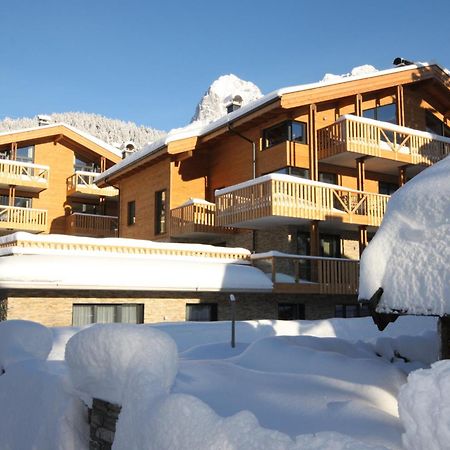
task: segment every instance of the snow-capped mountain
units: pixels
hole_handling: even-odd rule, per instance
[[[190,123],[200,121],[208,123],[215,120],[227,114],[226,106],[230,103],[237,94],[242,98],[242,106],[263,96],[260,90],[253,82],[245,81],[232,74],[221,76],[213,82],[204,95],[197,106],[196,111]]]
[[[47,116],[50,122],[63,122],[89,133],[112,145],[119,147],[126,142],[132,141],[139,148],[167,134],[163,131],[143,126],[139,126],[132,122],[127,122],[116,119],[112,119],[96,114],[80,112],[67,112],[65,113],[54,113]],[[23,118],[13,119],[7,117],[0,121],[0,132],[26,128],[30,128],[38,126],[38,116],[30,118]]]

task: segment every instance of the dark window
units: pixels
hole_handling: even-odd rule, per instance
[[[337,185],[337,174],[333,173],[321,172],[319,172],[319,181],[325,183]]]
[[[95,215],[99,214],[99,205],[95,204],[85,203],[79,203],[75,202],[71,204],[72,208],[72,212],[74,213],[89,214]]]
[[[74,168],[75,171],[97,172],[101,171],[99,165],[94,162],[88,161],[84,158],[79,155],[75,155]]]
[[[198,304],[186,304],[186,321],[217,321],[217,304],[209,303],[200,303]]]
[[[335,305],[335,317],[340,318],[365,317],[370,315],[370,314],[367,306],[358,304],[341,304],[339,305]]]
[[[27,197],[23,197],[15,196],[13,206],[18,207],[27,208],[31,208],[32,206],[32,199]],[[7,206],[9,205],[9,197],[4,195],[0,195],[0,205]]]
[[[127,205],[127,224],[130,226],[135,224],[136,222],[136,206],[135,201],[129,201]]]
[[[307,144],[306,132],[307,128],[306,123],[294,121],[285,121],[263,131],[263,149],[268,148],[283,142],[290,141],[302,143]]]
[[[379,185],[379,193],[381,194],[388,195],[392,195],[399,187],[398,185],[394,183],[382,182],[380,180]]]
[[[446,137],[450,137],[450,128],[445,123],[440,120],[433,114],[429,111],[426,111],[426,131],[434,134]]]
[[[300,178],[309,179],[309,170],[307,169],[289,166],[282,168],[275,171],[269,173],[282,174],[284,174],[298,177]]]
[[[72,322],[73,326],[82,326],[94,323],[143,323],[144,304],[73,304],[73,315]]]
[[[305,305],[296,303],[278,303],[278,320],[305,320]]]
[[[319,248],[320,256],[325,257],[334,257],[338,258],[341,257],[341,253],[340,246],[341,243],[340,236],[335,235],[331,235],[321,234],[319,240]],[[311,250],[310,245],[310,234],[308,233],[299,231],[297,234],[297,254],[302,255],[310,255]]]
[[[162,190],[155,193],[155,235],[166,233],[166,190]]]
[[[397,123],[396,108],[396,103],[386,105],[382,106],[378,106],[374,108],[365,110],[363,112],[363,117],[364,117],[376,120],[390,123],[395,124]]]
[[[24,162],[28,162],[32,163],[34,160],[34,146],[29,146],[25,147],[17,148],[16,159],[18,161]]]

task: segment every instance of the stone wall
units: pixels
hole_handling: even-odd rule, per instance
[[[72,310],[73,304],[144,304],[144,323],[182,321],[186,320],[186,303],[217,303],[218,320],[230,320],[229,294],[221,292],[202,293],[180,292],[145,292],[117,291],[113,292],[83,291],[69,291],[59,292],[30,290],[21,292],[10,293],[7,302],[7,319],[15,319],[32,320],[47,326],[72,326]],[[274,320],[278,318],[278,303],[301,303],[305,305],[306,319],[322,319],[334,317],[335,304],[356,304],[356,296],[344,295],[339,296],[295,294],[263,293],[235,293],[237,299],[236,308],[236,320],[257,320],[265,319]]]
[[[93,398],[93,402],[92,407],[89,411],[90,437],[89,450],[111,450],[116,430],[116,424],[121,410],[121,406],[117,405],[98,399]]]

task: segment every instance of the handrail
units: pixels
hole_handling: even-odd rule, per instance
[[[5,175],[3,176],[18,178],[28,181],[31,179],[39,183],[48,182],[49,174],[50,169],[49,166],[11,160],[4,159],[0,159],[0,176]]]
[[[198,202],[194,200],[186,204],[173,208],[170,212],[170,226],[171,234],[175,236],[176,235],[202,231],[211,231],[215,226],[215,204],[207,202]]]
[[[319,159],[323,159],[348,151],[371,156],[402,160],[416,164],[430,164],[438,161],[450,154],[450,139],[430,133],[388,123],[360,117],[345,115],[329,126],[318,130],[319,154]]]
[[[118,220],[117,216],[98,215],[78,213],[71,213],[67,218],[67,231],[70,233],[80,233],[91,236],[100,236],[115,237],[117,236]]]
[[[270,276],[276,290],[281,286],[292,286],[299,291],[321,294],[357,294],[359,279],[359,261],[341,258],[316,257],[312,257],[304,255],[296,255],[282,254],[277,252],[256,255],[252,255],[252,263]]]
[[[326,220],[332,217],[338,217],[343,221],[350,223],[358,223],[367,225],[376,226],[380,224],[385,211],[389,196],[375,193],[364,192],[324,183],[314,182],[290,176],[279,177],[267,176],[258,178],[249,183],[230,187],[226,190],[216,191],[217,210],[216,211],[217,225],[226,226],[233,226],[240,223],[270,216],[278,216],[298,218],[313,220]]]
[[[0,226],[3,225],[31,230],[38,230],[42,231],[46,226],[47,222],[47,210],[12,206],[0,206]]]
[[[67,191],[74,191],[86,189],[92,193],[100,195],[102,194],[117,195],[119,190],[111,186],[101,188],[97,186],[94,182],[95,178],[100,174],[96,172],[80,171],[75,171],[71,176],[67,178]]]

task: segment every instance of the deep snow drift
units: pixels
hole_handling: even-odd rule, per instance
[[[232,350],[229,344],[230,322],[141,325],[96,325],[84,328],[57,328],[52,330],[53,348],[47,360],[43,362],[41,351],[25,360],[11,363],[0,378],[0,448],[88,449],[86,405],[94,397],[120,402],[122,409],[117,426],[114,449],[279,449],[400,449],[404,429],[397,412],[397,396],[411,370],[428,367],[437,355],[436,319],[406,317],[389,326],[386,333],[380,334],[368,319],[335,319],[319,321],[257,321],[237,323],[237,347]],[[11,337],[28,326],[35,331],[35,324],[24,322],[17,324],[0,323],[0,333],[14,343],[16,339]],[[34,339],[33,332],[29,332],[29,341]]]
[[[447,157],[421,173],[408,182],[391,197],[381,225],[375,236],[363,254],[361,260],[359,297],[369,299],[380,286],[384,291],[377,309],[380,313],[394,310],[406,312],[410,314],[437,315],[450,314],[450,247],[449,243],[450,229],[450,157]]]

